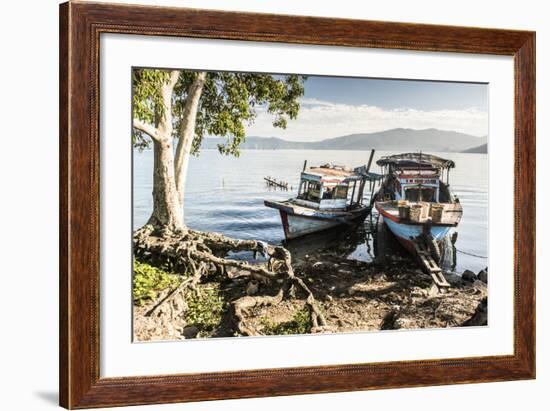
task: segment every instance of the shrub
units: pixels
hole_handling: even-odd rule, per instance
[[[186,295],[187,311],[186,309],[185,315],[188,325],[196,326],[201,332],[208,332],[212,331],[218,327],[221,321],[225,306],[224,301],[217,288],[202,288],[199,292],[190,290]]]
[[[134,259],[133,292],[133,296],[134,304],[141,305],[148,300],[155,299],[159,292],[169,287],[176,287],[181,281],[181,276],[169,273],[163,270],[145,263],[142,263]]]
[[[275,324],[266,319],[262,320],[263,330],[264,335],[280,335],[303,334],[307,334],[311,332],[310,314],[308,308],[305,307],[297,311],[294,315],[291,320],[281,323]]]

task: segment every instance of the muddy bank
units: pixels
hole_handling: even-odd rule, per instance
[[[422,272],[410,258],[398,256],[382,264],[350,260],[344,255],[325,253],[318,255],[311,253],[298,257],[293,264],[296,275],[305,282],[313,294],[326,320],[326,326],[312,329],[309,322],[305,296],[295,293],[273,305],[262,305],[243,310],[242,314],[248,326],[259,335],[301,334],[316,332],[355,332],[400,329],[438,328],[486,325],[487,286],[474,275],[465,275],[464,279],[454,274],[447,274],[446,278],[452,286],[445,294],[439,293],[434,287],[430,276]],[[232,302],[243,296],[276,296],[278,288],[252,279],[245,273],[233,269],[226,278],[211,278],[207,277],[168,308],[179,312],[169,315],[176,320],[166,321],[167,315],[147,315],[170,291],[163,291],[156,300],[134,308],[134,330],[136,340],[141,341],[237,336],[229,308]]]
[[[321,305],[330,330],[334,332],[353,332],[398,329],[439,328],[454,327],[466,325],[486,325],[486,318],[474,317],[481,302],[487,298],[487,289],[486,284],[476,279],[470,281],[453,274],[445,275],[452,287],[444,294],[437,291],[430,276],[419,270],[412,261],[401,259],[383,265],[354,261],[334,257],[328,260],[316,261],[312,257],[296,266],[296,271],[307,283]],[[280,322],[288,321],[303,306],[299,300],[289,300],[282,304],[262,308],[250,314],[257,319],[257,326],[261,328],[265,317]]]

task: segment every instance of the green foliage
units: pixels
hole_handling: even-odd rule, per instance
[[[283,335],[306,334],[311,332],[310,314],[308,308],[303,308],[295,313],[290,321],[275,324],[267,319],[262,319],[263,331],[264,335]]]
[[[245,126],[253,123],[259,111],[273,115],[273,127],[286,128],[288,120],[297,118],[299,110],[299,99],[303,94],[306,77],[295,75],[277,75],[225,72],[207,72],[206,78],[199,104],[195,128],[195,138],[193,142],[193,154],[198,155],[202,139],[206,136],[219,136],[225,138],[218,146],[220,153],[239,156],[239,144],[245,141]],[[133,104],[134,116],[154,125],[162,112],[162,101],[159,88],[168,77],[167,71],[148,69],[135,69],[133,75]],[[197,75],[194,71],[181,71],[178,81],[174,89],[172,101],[174,136],[176,138],[184,118],[184,109],[188,91]],[[149,142],[138,132],[134,132],[134,146],[142,148]]]
[[[156,298],[158,292],[170,287],[170,288],[175,287],[181,282],[181,276],[175,275],[145,263],[142,263],[134,259],[133,293],[134,304],[140,305],[149,300]]]
[[[217,288],[201,288],[200,292],[194,291],[189,291],[186,295],[186,302],[188,307],[185,313],[185,317],[188,325],[196,326],[201,332],[208,332],[212,331],[218,327],[221,321],[225,306],[224,301]]]
[[[153,125],[156,127],[160,118],[164,112],[164,104],[162,100],[161,87],[169,78],[168,72],[164,70],[150,69],[134,69],[132,72],[132,103],[134,117]],[[148,147],[150,140],[142,133],[134,129],[132,133],[132,137],[134,146],[140,149]]]

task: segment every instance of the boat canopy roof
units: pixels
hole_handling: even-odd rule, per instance
[[[447,169],[456,167],[454,161],[442,158],[434,155],[422,153],[404,153],[395,155],[383,157],[377,161],[377,165],[382,166],[395,166],[399,168],[410,168],[419,167],[424,168]]]
[[[352,168],[346,166],[342,166],[330,164],[326,164],[316,167],[311,167],[304,171],[302,174],[322,181],[327,180],[331,180],[336,179],[342,181],[346,181],[361,180],[363,177],[355,172]]]
[[[381,176],[374,173],[367,173],[365,166],[353,168],[346,166],[334,165],[329,163],[320,166],[307,168],[302,174],[302,177],[313,177],[313,178],[321,181],[334,180],[336,179],[342,181],[367,180],[379,179]]]

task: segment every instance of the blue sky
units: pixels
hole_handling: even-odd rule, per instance
[[[274,136],[293,141],[313,141],[350,134],[374,132],[398,127],[415,129],[434,128],[457,131],[477,136],[488,135],[488,85],[475,83],[420,81],[310,76],[305,83],[305,92],[301,100],[301,108],[297,120],[290,121],[286,130],[272,128],[272,117],[263,111],[259,110],[257,119],[247,130],[248,136]]]
[[[471,108],[487,109],[487,88],[486,84],[469,83],[397,80],[333,77],[324,77],[314,76],[307,79],[304,97],[328,102],[356,105],[371,105],[386,109],[411,108],[422,110],[435,110],[448,109],[459,110]]]

